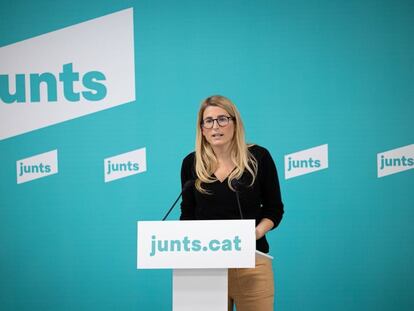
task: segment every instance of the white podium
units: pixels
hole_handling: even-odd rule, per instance
[[[228,285],[227,274],[227,268],[255,268],[255,220],[218,220],[216,221],[138,221],[137,226],[137,269],[173,269],[173,311],[227,311],[227,289]]]

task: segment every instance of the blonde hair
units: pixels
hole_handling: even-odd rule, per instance
[[[245,141],[245,134],[243,125],[240,114],[234,104],[226,97],[218,95],[214,95],[205,99],[201,104],[198,114],[196,132],[195,155],[196,159],[195,168],[197,178],[195,182],[196,189],[202,193],[208,194],[208,191],[202,188],[202,183],[212,183],[218,180],[213,175],[218,167],[218,160],[212,148],[203,135],[201,126],[205,109],[210,106],[215,106],[223,109],[233,118],[234,128],[234,133],[230,148],[231,159],[235,165],[235,168],[228,177],[228,185],[231,190],[235,191],[232,185],[232,180],[240,178],[246,170],[251,174],[252,180],[249,186],[253,185],[257,174],[257,161],[248,149],[248,146]]]

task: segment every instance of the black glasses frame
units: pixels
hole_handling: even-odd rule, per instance
[[[228,125],[230,120],[232,120],[235,118],[228,116],[220,116],[217,118],[213,119],[207,118],[206,120],[212,121],[211,126],[212,127],[206,127],[205,124],[205,120],[202,121],[201,124],[202,127],[208,129],[210,129],[214,127],[214,121],[216,121],[219,127],[224,127]],[[225,118],[227,119],[226,124],[220,124],[219,118]]]

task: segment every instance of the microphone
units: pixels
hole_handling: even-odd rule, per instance
[[[181,192],[171,207],[168,211],[166,215],[162,218],[162,221],[164,221],[168,216],[171,212],[177,203],[178,201],[181,197],[184,191],[188,189],[188,188],[194,184],[194,180],[190,180],[186,181],[183,187]]]
[[[240,219],[244,219],[242,212],[240,201],[239,195],[239,191],[241,184],[241,182],[237,179],[232,179],[231,184],[231,185],[235,190],[237,202],[238,207],[240,216]]]

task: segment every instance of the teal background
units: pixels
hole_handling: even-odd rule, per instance
[[[136,220],[159,220],[180,191],[179,174],[182,157],[193,150],[196,115],[200,101],[209,95],[218,93],[229,97],[238,105],[245,123],[248,140],[268,147],[277,164],[285,207],[285,216],[279,228],[269,234],[276,281],[276,310],[388,310],[411,311],[414,307],[414,225],[413,170],[378,179],[376,175],[376,154],[413,143],[414,89],[414,1],[408,1],[126,1],[36,1],[8,0],[0,3],[0,47],[129,7],[134,7],[136,102],[0,141],[0,310],[80,310],[171,310],[171,272],[162,270],[136,271]],[[284,181],[283,155],[329,143],[329,169]],[[105,184],[103,180],[103,158],[141,148],[147,147],[147,172]],[[16,160],[54,149],[59,152],[59,174],[16,185]],[[178,219],[178,208],[169,219]]]

